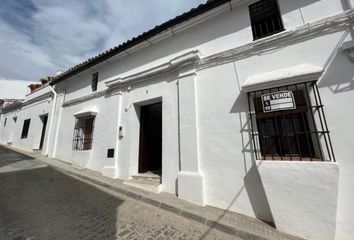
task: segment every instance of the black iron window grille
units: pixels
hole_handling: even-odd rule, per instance
[[[24,122],[23,127],[21,135],[21,139],[27,138],[29,130],[30,124],[30,120],[32,119],[28,119],[24,120]]]
[[[73,137],[72,149],[76,151],[79,150],[90,150],[92,147],[93,133],[95,116],[90,115],[88,116],[80,117],[76,118]]]
[[[91,88],[93,92],[97,91],[98,79],[98,72],[97,72],[93,74],[92,77],[91,84]]]
[[[248,93],[249,113],[252,141],[256,159],[263,160],[278,160],[301,161],[335,161],[335,158],[321,99],[316,82],[314,81],[261,90],[250,92]],[[265,97],[275,93],[281,93],[284,92],[290,92],[295,103],[293,107],[268,111],[264,101]],[[275,107],[279,106],[278,102],[273,102]]]
[[[250,17],[252,29],[253,36],[254,40],[256,40],[268,36],[284,31],[284,28],[277,0],[261,0],[249,6]]]

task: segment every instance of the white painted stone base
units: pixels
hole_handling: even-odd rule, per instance
[[[119,172],[118,173],[118,169],[119,168],[110,166],[107,166],[103,167],[102,171],[102,175],[106,177],[114,178],[118,178]]]
[[[91,153],[91,150],[87,151],[73,151],[72,158],[72,163],[73,167],[80,169],[84,169],[88,167],[87,165],[89,161]]]
[[[204,206],[205,204],[204,188],[203,177],[200,173],[194,172],[188,172],[182,171],[178,173],[178,197],[184,200],[192,202],[196,204]]]
[[[291,162],[285,161],[257,161],[257,168],[250,171],[246,179],[246,189],[251,201],[255,214],[268,212],[270,216],[266,220],[273,218],[276,227],[281,231],[300,236],[306,239],[321,240],[335,240],[338,191],[339,167],[337,163],[329,162],[323,162],[295,161]]]

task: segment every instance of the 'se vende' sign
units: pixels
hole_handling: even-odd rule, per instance
[[[296,107],[294,98],[293,93],[292,91],[278,91],[280,92],[275,92],[267,94],[265,94],[261,96],[263,108],[264,113],[269,112],[278,111],[290,109],[295,109]]]

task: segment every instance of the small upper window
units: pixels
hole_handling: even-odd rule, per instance
[[[93,92],[97,91],[98,77],[98,72],[94,73],[92,76],[91,87]]]
[[[4,121],[4,128],[6,126],[7,122],[7,118],[5,118]]]
[[[251,24],[252,26],[253,37],[255,41],[256,40],[268,36],[284,31],[283,23],[281,17],[277,0],[261,0],[249,6]]]
[[[27,138],[29,130],[30,124],[30,119],[26,119],[24,122],[21,136],[22,140],[24,138]]]

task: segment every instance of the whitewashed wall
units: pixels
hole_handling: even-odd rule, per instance
[[[325,113],[328,119],[335,152],[340,169],[339,188],[336,188],[338,181],[338,173],[336,169],[326,176],[327,163],[323,163],[322,178],[315,181],[307,176],[297,177],[298,185],[302,186],[308,182],[318,182],[317,187],[332,186],[331,191],[332,195],[325,191],[307,191],[294,188],[294,192],[298,192],[300,198],[308,200],[306,205],[296,198],[290,198],[294,193],[290,192],[288,196],[284,196],[284,192],[275,189],[284,190],[281,183],[287,184],[286,178],[274,174],[278,171],[274,171],[272,182],[267,181],[271,175],[259,169],[259,178],[262,182],[264,195],[267,204],[262,204],[262,210],[266,212],[266,216],[272,216],[278,228],[311,239],[333,239],[336,232],[336,239],[350,239],[354,237],[352,227],[353,195],[354,191],[350,188],[353,182],[352,173],[353,169],[352,152],[353,139],[350,134],[353,117],[346,103],[352,102],[353,66],[340,48],[341,42],[351,39],[343,32],[323,36],[318,38],[279,49],[273,53],[256,56],[239,61],[200,71],[198,75],[200,147],[202,163],[202,170],[205,176],[207,203],[247,214],[259,215],[254,207],[254,195],[248,188],[249,174],[252,164],[252,154],[247,114],[248,108],[246,95],[240,92],[239,88],[248,76],[304,63],[309,63],[326,68],[326,72],[319,82],[320,93],[325,106]],[[311,217],[303,218],[301,214],[307,206],[309,211],[328,214],[321,217],[316,226],[309,224]],[[337,221],[334,213],[338,190],[339,195]],[[314,194],[322,200],[330,200],[334,202],[324,203],[312,198]],[[297,220],[291,220],[289,213],[290,209]],[[307,166],[303,166],[303,171],[308,173]],[[281,216],[281,221],[277,221],[276,215]],[[292,199],[296,202],[284,201]],[[289,163],[290,170],[293,164]],[[271,200],[278,199],[277,203]],[[316,166],[320,169],[321,165]]]
[[[353,223],[354,219],[353,211],[354,213],[354,191],[353,187],[354,179],[353,171],[354,167],[353,157],[354,151],[354,133],[353,124],[354,114],[351,110],[351,104],[354,100],[354,63],[349,61],[347,56],[343,52],[339,50],[333,57],[327,68],[327,70],[323,78],[320,80],[319,85],[323,103],[324,104],[328,123],[331,133],[332,139],[337,161],[340,167],[339,188],[338,210],[337,217],[337,232],[336,239],[353,239],[354,233]],[[346,41],[350,40],[351,36],[348,36]]]
[[[100,72],[99,78],[98,91],[105,89],[106,87],[103,80],[117,75],[126,76],[156,66],[193,49],[198,49],[204,57],[226,50],[252,42],[253,40],[248,11],[248,5],[256,0],[236,6],[230,11],[228,5],[223,6],[222,14],[217,15],[206,21],[202,22],[191,28],[156,43],[152,40],[153,45],[132,53],[116,60],[110,60],[111,64],[103,63],[95,66],[73,77],[72,84],[66,95],[67,100],[86,95],[91,93],[90,82],[91,76],[96,70]],[[340,1],[326,0],[303,0],[299,1],[301,6],[302,16],[296,1],[284,0],[279,2],[285,29],[290,30],[303,24],[302,15],[305,17],[305,24],[319,19],[336,14],[342,11],[342,5]]]
[[[8,125],[0,130],[0,139],[1,143],[6,144],[10,143],[15,147],[30,151],[39,149],[42,130],[43,124],[41,117],[48,114],[48,119],[45,136],[46,138],[48,135],[48,127],[50,119],[50,115],[52,104],[52,99],[49,95],[46,97],[41,99],[41,100],[30,103],[6,113],[2,115],[2,119],[7,118]],[[26,138],[21,138],[22,131],[24,122],[26,119],[30,119],[30,125],[28,135]],[[43,147],[43,151],[47,146],[47,142],[45,137]],[[17,117],[17,121],[15,122],[13,117]]]
[[[340,103],[351,103],[352,97],[353,65],[341,51],[340,47],[343,41],[350,41],[350,36],[343,30],[331,32],[326,32],[298,41],[289,38],[285,45],[268,45],[268,49],[250,57],[198,69],[196,73],[196,110],[198,126],[197,137],[201,179],[204,187],[203,192],[206,204],[272,220],[279,229],[311,239],[333,239],[336,233],[336,239],[354,239],[352,224],[353,196],[354,192],[352,188],[354,167],[351,159],[354,140],[349,134],[354,117],[348,110],[349,105]],[[89,100],[75,101],[80,98],[92,94],[90,85],[92,72],[99,71],[98,92],[106,90],[105,80],[115,76],[124,77],[157,66],[191,50],[199,50],[202,58],[252,42],[252,36],[248,13],[249,2],[229,10],[227,5],[222,13],[176,35],[118,59],[113,59],[108,63],[102,63],[54,86],[59,93],[55,124],[56,137],[51,144],[51,155],[58,158],[71,162],[76,166],[89,168],[111,176],[126,179],[138,171],[139,106],[156,101],[162,101],[163,111],[162,183],[164,191],[175,192],[179,169],[180,159],[178,148],[178,71],[154,78],[139,84],[133,84],[130,90],[124,88],[119,95],[119,89],[99,97],[93,97]],[[301,64],[310,64],[325,68],[326,72],[319,82],[320,93],[325,105],[325,112],[332,135],[334,148],[338,164],[329,163],[303,164],[280,162],[269,163],[265,162],[256,168],[253,154],[251,150],[247,112],[248,110],[246,94],[241,92],[240,87],[249,76]],[[286,1],[279,1],[284,23],[286,29],[291,30],[302,25],[339,13],[344,9],[341,1],[325,0],[316,0]],[[76,113],[91,108],[96,108],[97,112],[92,151],[73,151],[71,146]],[[115,159],[106,159],[107,148],[115,148]],[[119,124],[125,128],[125,136],[119,140],[117,131]],[[286,179],[286,174],[292,174],[293,169],[298,177]],[[343,124],[337,124],[339,116],[343,116]],[[274,175],[272,171],[283,171],[281,175]],[[62,107],[61,103],[75,102]],[[260,196],[253,193],[257,190],[261,190]],[[258,196],[265,201],[257,202]],[[190,186],[191,193],[196,191]],[[337,86],[345,90],[338,91]],[[310,210],[314,214],[305,214]],[[291,191],[283,192],[290,187]]]
[[[162,173],[163,190],[170,192],[175,192],[175,186],[179,169],[178,168],[178,124],[177,95],[176,75],[174,74],[155,79],[159,82],[153,82],[149,84],[141,84],[134,86],[132,90],[123,94],[122,116],[122,125],[125,129],[125,136],[121,140],[120,146],[121,158],[119,161],[120,171],[120,175],[125,178],[138,173],[139,131],[139,118],[140,106],[157,102],[162,102],[162,119],[163,123],[162,136],[163,141],[162,148]]]
[[[104,166],[115,166],[115,158],[107,158],[107,149],[115,147],[118,136],[117,134],[118,130],[117,122],[118,112],[118,95],[115,93],[108,93],[107,95],[92,99],[83,103],[75,103],[61,108],[61,104],[64,103],[70,99],[60,95],[58,99],[58,105],[56,111],[57,118],[54,124],[55,137],[53,139],[52,145],[56,147],[56,149],[51,148],[51,156],[68,161],[72,162],[75,166],[92,169],[101,172]],[[92,150],[84,151],[73,151],[72,148],[73,133],[75,124],[75,114],[87,110],[91,110],[93,109],[97,110],[97,114],[95,118],[93,137]],[[66,82],[62,87],[69,92],[70,88],[65,87],[76,84],[70,82]],[[91,79],[87,79],[87,83],[91,81]],[[118,155],[116,151],[114,155]],[[64,96],[71,96],[68,94]]]
[[[12,143],[14,140],[15,136],[18,136],[18,133],[17,133],[19,130],[17,126],[17,119],[16,120],[19,111],[19,109],[13,109],[15,110],[7,113],[4,113],[0,115],[0,142],[4,144],[12,144]],[[5,124],[5,118],[6,120],[6,127]]]

